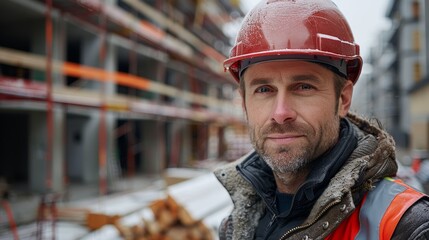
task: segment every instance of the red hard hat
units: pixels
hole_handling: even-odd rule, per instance
[[[231,50],[230,58],[224,62],[224,68],[230,72],[239,83],[242,71],[252,64],[265,61],[292,59],[323,63],[333,70],[355,83],[359,77],[362,67],[362,59],[359,53],[359,45],[355,43],[352,32],[346,19],[334,3],[329,0],[263,0],[247,14],[238,33],[235,45]]]

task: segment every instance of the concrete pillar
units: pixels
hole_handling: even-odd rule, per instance
[[[66,138],[67,147],[66,145],[67,152],[66,156],[67,164],[66,168],[68,177],[71,182],[77,181],[81,182],[83,179],[83,167],[84,159],[83,142],[84,126],[88,118],[81,116],[73,116],[69,115],[66,124],[66,129],[67,133]]]
[[[30,169],[30,188],[36,191],[45,191],[47,178],[46,153],[48,149],[47,142],[47,109],[43,112],[30,114],[30,151],[36,155],[30,154],[30,165],[35,167]],[[53,125],[51,171],[52,191],[61,191],[64,187],[63,183],[64,171],[64,145],[63,141],[64,137],[64,109],[60,106],[53,107]],[[58,46],[64,46],[61,41],[65,41],[61,37],[61,28],[63,25],[63,20],[58,18],[53,18],[53,33],[52,46],[46,46],[45,26],[43,22],[32,23],[32,29],[36,29],[32,33],[31,52],[47,57],[46,52],[46,47],[52,47],[52,61],[64,59],[64,50]],[[46,84],[46,72],[37,70],[33,70],[30,78],[34,80],[44,81]],[[53,86],[58,85],[63,85],[63,77],[60,73],[56,73],[51,72],[52,82]],[[42,166],[40,162],[43,161]],[[43,170],[39,171],[41,167]]]
[[[52,46],[51,45],[52,56],[52,60],[60,61],[64,59],[65,53],[65,40],[64,33],[66,24],[63,18],[53,17]],[[46,57],[46,60],[48,60],[47,56],[46,43],[45,24],[44,20],[39,22],[34,22],[28,23],[28,28],[33,30],[28,32],[31,34],[31,52],[38,55]],[[31,70],[30,79],[38,81],[46,81],[46,74],[44,70]],[[52,79],[54,85],[63,85],[63,81],[64,76],[60,73],[52,73]]]
[[[105,118],[106,134],[106,146],[107,168],[107,179],[110,181],[116,179],[120,176],[119,165],[118,161],[116,154],[116,140],[115,131],[116,123],[117,119],[115,114],[111,112],[106,112]],[[105,70],[113,72],[117,71],[117,62],[116,64],[117,56],[117,49],[115,45],[108,43],[106,51]],[[105,84],[104,88],[106,96],[115,94],[117,86],[112,81],[108,81],[102,84]],[[109,1],[116,2],[111,0]]]
[[[99,111],[95,111],[90,113],[89,118],[83,127],[83,166],[82,173],[83,171],[82,178],[83,182],[88,183],[93,183],[98,181],[98,146],[99,140],[98,142],[99,134],[98,136],[99,128]]]
[[[98,133],[99,119],[97,110],[86,115],[78,116],[79,115],[69,116],[67,123],[67,174],[71,181],[77,181],[83,183],[96,183],[98,180]]]
[[[103,40],[95,35],[94,37],[90,37],[82,39],[81,58],[80,64],[87,66],[100,68],[99,55],[101,40]],[[87,81],[84,85],[90,89],[96,90],[99,89],[100,83],[94,80]]]
[[[67,121],[67,163],[68,161],[67,168],[68,175],[72,181],[77,181],[85,183],[96,183],[99,179],[99,160],[98,156],[99,142],[99,112],[95,109],[94,111],[85,116],[78,116],[70,117]],[[113,180],[120,176],[114,149],[115,139],[113,127],[115,119],[111,113],[107,113],[106,117],[107,133],[106,131],[107,151],[107,180]]]
[[[82,180],[87,183],[96,182],[99,180],[99,157],[98,153],[99,145],[99,138],[100,110],[98,109],[91,112],[87,121],[84,125],[83,138],[83,157],[85,160],[83,161]],[[105,118],[106,134],[106,145],[107,167],[108,176],[106,177],[109,179],[113,178],[115,171],[111,164],[115,162],[115,139],[114,132],[116,119],[113,113],[106,112]],[[99,53],[102,39],[96,36],[92,38],[83,39],[81,59],[81,64],[87,66],[100,67]],[[110,71],[116,71],[116,50],[114,46],[109,43],[106,48],[106,58],[102,60],[105,61],[105,70]],[[104,95],[110,95],[115,93],[116,87],[113,83],[109,82],[101,89],[100,88],[100,83],[96,81],[89,81],[84,85],[95,91],[99,90],[99,91],[104,90]]]
[[[141,143],[143,148],[142,155],[142,163],[141,165],[143,173],[147,173],[154,174],[161,173],[165,166],[164,161],[166,157],[165,144],[166,144],[164,136],[165,136],[165,131],[163,123],[158,121],[149,120],[142,122],[142,136],[144,136]]]
[[[29,186],[32,191],[39,192],[45,192],[48,190],[47,185],[48,176],[52,177],[51,178],[53,191],[61,191],[64,187],[63,181],[64,173],[64,147],[63,136],[64,112],[60,107],[55,107],[53,115],[54,115],[53,130],[54,128],[52,143],[52,151],[51,168],[48,169],[47,160],[47,152],[48,148],[47,137],[47,117],[46,112],[33,112],[29,114],[29,158]],[[48,175],[49,170],[52,172]]]
[[[67,23],[65,20],[63,15],[60,15],[60,18],[55,19],[54,25],[53,38],[53,59],[54,59],[58,61],[64,61],[66,57],[66,49],[67,43],[66,37],[67,27]],[[56,86],[63,86],[65,85],[65,79],[67,77],[60,72],[53,72],[53,84]]]
[[[31,191],[43,193],[46,189],[46,158],[47,140],[46,136],[47,131],[46,118],[46,114],[43,112],[33,112],[29,114],[29,166],[29,186]]]
[[[65,158],[64,160],[65,153],[64,155],[65,150],[64,135],[64,124],[65,114],[64,110],[62,106],[56,106],[53,110],[53,134],[52,145],[53,143],[52,150],[52,186],[53,190],[58,192],[64,190],[65,187],[63,179],[65,174],[64,170]]]
[[[191,126],[189,122],[184,120],[180,120],[179,125],[179,131],[181,131],[181,136],[182,138],[180,148],[181,152],[180,150],[181,155],[180,158],[180,165],[183,166],[187,166],[191,163],[192,159],[192,150],[193,152],[192,145],[192,130]]]
[[[208,150],[207,148],[208,153],[207,154],[209,159],[218,159],[220,156],[220,147],[222,143],[220,141],[220,130],[221,130],[219,126],[213,124],[209,126],[208,135]]]
[[[33,22],[32,24],[31,22],[31,29],[35,29],[30,33],[32,34],[31,39],[32,39],[31,44],[31,53],[37,54],[42,56],[46,56],[45,45],[45,33],[44,26],[41,22],[37,23]],[[30,78],[33,80],[40,81],[45,81],[45,72],[40,70],[31,70]]]
[[[170,151],[168,154],[168,158],[167,160],[172,167],[179,167],[187,165],[192,159],[192,130],[191,126],[188,121],[184,120],[176,119],[171,122],[168,139],[168,142],[170,146]]]
[[[30,151],[37,155],[30,154],[30,165],[36,165],[35,169],[43,168],[44,169],[41,173],[36,170],[30,169],[30,187],[38,191],[45,190],[46,182],[46,167],[44,162],[42,167],[39,165],[41,161],[46,162],[47,138],[47,123],[46,112],[30,114]],[[63,147],[62,143],[64,114],[63,110],[59,108],[54,108],[53,119],[54,128],[52,162],[52,184],[53,190],[62,190],[62,177]],[[44,20],[40,22],[32,22],[30,29],[34,30],[30,32],[32,35],[31,48],[31,52],[46,57],[46,41]],[[57,18],[53,18],[53,46],[47,46],[52,48],[52,59],[62,59],[63,53],[62,49],[59,49],[59,27],[62,20]],[[33,70],[30,76],[31,79],[46,82],[46,73],[43,71]],[[58,74],[55,75],[51,73],[52,79],[54,85],[58,83],[63,84]]]
[[[220,144],[223,144],[220,142],[219,135],[220,128],[216,124],[212,124],[208,126],[208,136],[207,134],[208,140],[207,138],[208,143],[207,150],[207,154],[208,158],[216,158],[216,159],[220,157]],[[208,94],[210,97],[217,98],[218,92],[219,90],[216,85],[212,84],[208,85]],[[223,112],[223,109],[215,109],[211,108],[210,110],[213,111]]]

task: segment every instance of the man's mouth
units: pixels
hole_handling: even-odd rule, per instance
[[[278,144],[287,144],[295,141],[305,136],[301,134],[279,133],[271,133],[273,134],[268,134],[266,137],[267,140]]]

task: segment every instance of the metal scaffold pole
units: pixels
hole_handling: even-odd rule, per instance
[[[52,0],[45,0],[46,9],[45,16],[45,35],[46,67],[45,71],[46,87],[46,101],[47,113],[46,117],[47,131],[46,156],[45,177],[45,193],[43,195],[39,204],[37,216],[37,226],[36,239],[44,239],[43,229],[44,221],[48,218],[45,214],[46,206],[49,205],[50,217],[51,221],[52,235],[51,240],[56,238],[55,230],[56,226],[56,212],[55,203],[56,199],[52,198],[53,195],[49,194],[53,189],[53,141],[54,133],[53,98],[53,81],[52,77],[53,69],[53,29],[52,6]]]
[[[106,195],[108,187],[107,184],[107,153],[106,140],[107,136],[106,129],[107,125],[106,124],[106,85],[105,81],[100,83],[101,95],[101,104],[99,120],[99,146],[98,150],[99,154],[99,191],[100,195]],[[101,27],[100,40],[99,62],[102,69],[106,68],[105,67],[106,55],[106,23],[107,19],[103,9],[105,3],[103,1],[100,6],[100,19],[99,17]]]
[[[52,172],[53,136],[54,132],[53,121],[53,108],[52,85],[53,84],[52,77],[52,39],[53,31],[52,14],[51,16],[52,8],[52,0],[46,0],[46,16],[45,27],[46,49],[46,73],[45,73],[47,89],[47,137],[46,160],[46,190],[48,191],[52,189]]]

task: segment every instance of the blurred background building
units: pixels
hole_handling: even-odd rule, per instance
[[[426,155],[429,145],[429,41],[429,3],[424,0],[390,0],[386,14],[391,23],[391,28],[380,33],[378,40],[372,49],[370,58],[366,59],[372,70],[361,77],[361,84],[356,95],[355,108],[365,113],[369,116],[374,116],[378,118],[386,129],[394,136],[397,146],[412,156],[417,155]]]

